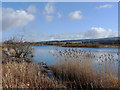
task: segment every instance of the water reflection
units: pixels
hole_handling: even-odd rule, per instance
[[[56,57],[55,59],[54,54],[56,54],[56,50],[59,50],[72,49],[84,50],[88,52],[90,52],[90,53],[95,55],[95,59],[99,58],[101,55],[109,55],[109,54],[115,57],[114,58],[114,59],[118,59],[118,49],[106,48],[77,48],[63,47],[49,46],[34,46],[34,49],[33,54],[36,56],[32,59],[36,62],[38,62],[42,61],[48,64],[48,65],[52,65],[55,64],[56,60]],[[100,62],[102,62],[98,60],[98,61],[95,60],[96,63]]]

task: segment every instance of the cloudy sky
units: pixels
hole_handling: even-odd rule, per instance
[[[0,21],[2,21],[2,32],[3,38],[2,36],[3,41],[9,38],[14,35],[23,34],[28,41],[35,41],[62,40],[81,39],[85,39],[92,38],[90,39],[99,38],[113,37],[117,36],[118,32],[118,3],[112,2],[113,3],[105,2],[107,3],[101,2],[83,2],[65,2],[57,3],[59,2],[53,3],[42,3],[44,2],[28,3],[30,2],[24,3],[26,2],[20,3],[11,2],[5,3],[6,2],[2,3],[2,20],[0,17]],[[1,15],[1,10],[0,13]]]

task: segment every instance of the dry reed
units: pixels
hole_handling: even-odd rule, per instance
[[[53,56],[56,56],[58,60],[57,64],[53,66],[49,67],[53,70],[55,76],[60,80],[62,81],[62,84],[64,84],[68,87],[73,88],[118,88],[118,80],[117,73],[118,75],[118,70],[116,66],[118,62],[118,60],[113,58],[115,57],[109,54],[105,54],[98,57],[94,56],[96,55],[90,52],[92,51],[79,50],[75,49],[67,49],[65,50],[60,50],[62,51],[57,50],[56,54]]]
[[[3,88],[56,88],[57,82],[53,79],[48,78],[48,77],[41,73],[40,67],[39,69],[38,66],[31,63],[25,63],[27,62],[19,63],[14,62],[10,63],[10,62],[6,64],[3,64],[2,67],[3,71],[2,73],[3,75],[2,80],[2,84]]]

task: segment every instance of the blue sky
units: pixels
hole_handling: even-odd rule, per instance
[[[25,38],[29,41],[37,41],[56,40],[76,39],[95,38],[101,38],[112,37],[117,36],[118,28],[118,3],[116,2],[95,2],[73,2],[47,3],[40,2],[32,3],[26,2],[28,3],[22,2],[24,3],[15,3],[9,2],[7,3],[2,3],[3,11],[3,21],[2,19],[3,25],[2,33],[3,37],[3,40],[7,39],[12,36],[16,34],[24,34]]]

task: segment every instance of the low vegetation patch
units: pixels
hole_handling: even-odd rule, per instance
[[[38,66],[31,63],[25,63],[27,62],[19,63],[12,62],[12,63],[3,64],[2,67],[3,71],[2,84],[3,88],[56,88],[57,82],[53,79],[48,78],[47,76],[41,73],[41,69],[39,68],[38,67]]]
[[[98,57],[97,57],[93,54],[91,52],[83,51],[85,50],[65,49],[67,50],[57,51],[55,55],[57,57],[58,61],[56,65],[50,67],[53,71],[53,72],[57,79],[62,81],[62,83],[66,85],[69,88],[79,88],[83,89],[87,88],[117,88],[119,87],[118,82],[118,71],[117,66],[118,60],[114,59],[114,56],[107,54],[109,55],[102,55]]]
[[[56,58],[56,64],[52,66],[48,66],[43,62],[37,63],[39,64],[34,64],[31,59],[34,55],[32,53],[33,48],[29,45],[25,45],[22,43],[24,43],[22,39],[19,40],[14,38],[9,41],[9,44],[3,44],[2,48],[1,49],[3,53],[2,58],[2,84],[3,88],[50,88],[54,89],[59,88],[78,89],[82,89],[101,88],[119,88],[118,77],[118,59],[115,59],[114,55],[106,54],[101,55],[97,58],[96,55],[90,51],[80,50],[74,49],[58,50],[53,54]],[[54,75],[50,78],[47,74],[47,70],[48,69],[52,70],[53,74]],[[46,67],[47,69],[42,69]]]
[[[12,38],[8,44],[3,44],[2,49],[1,47],[2,53],[2,87],[5,88],[57,88],[60,86],[58,85],[56,80],[53,79],[55,78],[49,78],[46,74],[45,70],[43,70],[42,66],[41,68],[41,64],[34,64],[31,59],[33,54],[32,55],[32,50],[31,46],[27,45],[28,46],[24,46],[24,44],[22,43],[24,43],[22,39],[17,39],[16,41],[16,38]],[[17,43],[19,42],[19,44],[15,44]]]

